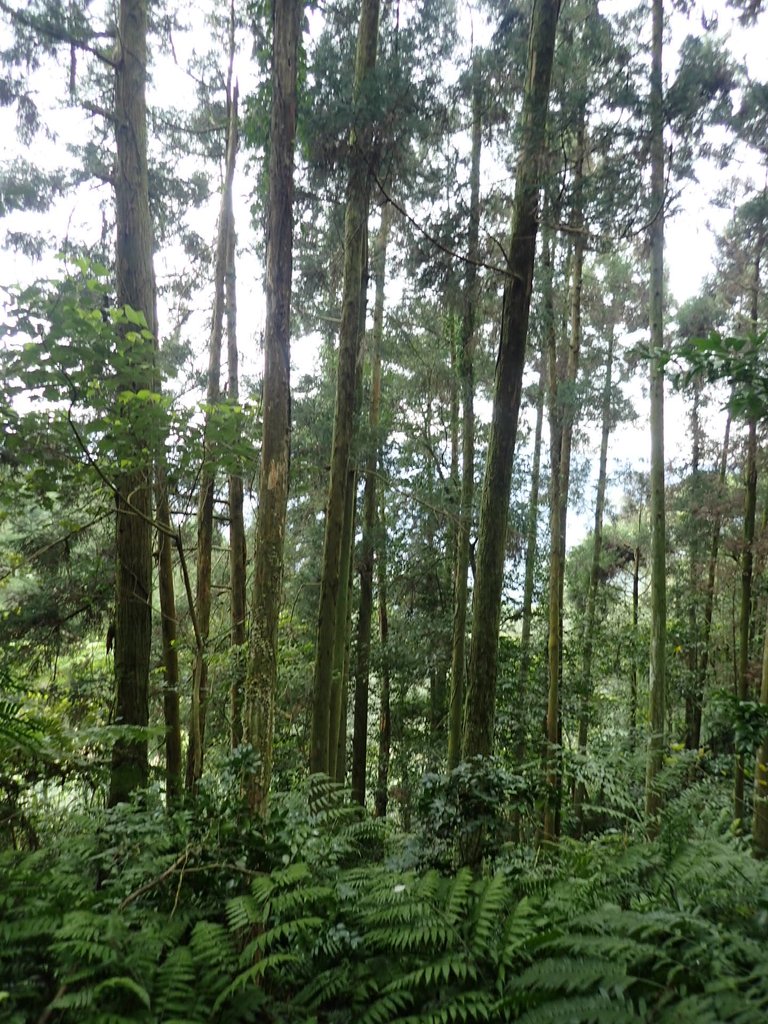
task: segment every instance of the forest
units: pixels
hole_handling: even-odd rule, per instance
[[[0,300],[0,1020],[18,1024],[504,1024],[762,1024],[768,1017],[768,422],[768,82],[760,40],[768,30],[761,0],[0,0]]]

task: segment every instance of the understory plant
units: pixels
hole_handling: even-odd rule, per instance
[[[71,823],[43,852],[5,853],[0,864],[0,988],[4,1020],[76,1022],[279,1022],[283,1024],[387,1024],[391,1022],[658,1022],[762,1022],[768,1010],[768,866],[751,858],[744,840],[696,813],[705,789],[693,787],[668,813],[658,839],[651,844],[616,833],[586,842],[565,841],[545,854],[526,847],[505,847],[489,872],[424,867],[403,871],[403,842],[383,823],[369,818],[328,780],[312,779],[310,786],[275,800],[268,824],[251,821],[234,791],[210,790],[195,804],[168,815],[152,792],[140,802]]]

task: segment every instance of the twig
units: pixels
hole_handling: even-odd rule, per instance
[[[372,176],[378,188],[385,200],[391,204],[414,228],[434,246],[445,254],[468,265],[489,270],[504,277],[509,276],[509,271],[505,268],[481,260],[477,260],[456,251],[443,244],[409,213],[404,206],[392,197],[379,178],[375,171],[371,169]]]
[[[123,900],[119,906],[119,910],[122,911],[133,902],[149,891],[161,884],[170,877],[180,865],[187,860],[190,854],[190,849],[188,846],[183,853],[166,869],[158,876],[144,883],[132,892]]]
[[[177,886],[173,907],[171,911],[170,917],[173,917],[178,907],[184,875],[184,870],[189,857],[189,847],[187,847],[179,875],[179,880]]]

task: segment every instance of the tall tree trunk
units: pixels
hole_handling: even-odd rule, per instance
[[[247,660],[247,638],[246,623],[247,591],[246,576],[247,556],[244,511],[244,488],[242,470],[238,465],[238,469],[230,474],[228,484],[229,515],[230,639],[233,665],[230,696],[231,740],[232,751],[241,746],[243,735],[243,713]],[[237,337],[236,268],[235,260],[236,237],[233,217],[230,225],[226,286],[227,347],[228,359],[228,397],[234,406],[239,403],[239,355]]]
[[[384,817],[387,811],[392,729],[391,704],[391,688],[389,654],[388,598],[387,577],[387,539],[384,497],[382,493],[379,511],[379,524],[377,548],[377,573],[381,662],[379,742],[375,799],[375,812],[377,817]]]
[[[756,422],[753,418],[749,423],[746,461],[745,466],[745,495],[743,541],[741,557],[741,588],[738,645],[737,697],[741,702],[749,698],[748,682],[750,645],[750,626],[752,607],[752,590],[757,483],[757,433]],[[734,818],[744,827],[748,812],[744,796],[744,756],[737,753],[734,792]]]
[[[179,674],[177,635],[177,618],[174,587],[172,551],[173,547],[172,532],[165,467],[158,464],[155,471],[155,496],[158,548],[158,576],[163,654],[164,678],[163,692],[166,760],[166,803],[169,809],[176,803],[182,792],[183,772],[180,715]]]
[[[581,678],[581,703],[579,715],[578,749],[583,758],[586,754],[592,697],[592,667],[597,617],[597,596],[600,577],[600,564],[602,548],[607,472],[607,457],[611,426],[611,408],[612,376],[615,334],[612,315],[609,331],[605,381],[603,388],[601,416],[601,439],[593,534],[593,549],[585,618]],[[574,815],[578,824],[579,834],[583,832],[582,810],[586,792],[582,783],[576,787],[574,798]]]
[[[290,353],[290,313],[292,278],[294,159],[297,112],[297,85],[298,51],[304,7],[302,0],[274,0],[272,10],[273,40],[268,213],[266,256],[266,307],[262,445],[254,560],[253,614],[246,684],[244,738],[258,754],[258,766],[247,787],[250,807],[266,816],[271,775],[277,674],[278,623],[282,589],[285,526],[289,485],[291,438]]]
[[[637,739],[638,685],[639,626],[639,590],[641,555],[640,535],[642,516],[642,510],[638,515],[638,529],[636,543],[633,556],[632,620],[631,618],[632,636],[630,674],[629,738],[629,751],[634,752]]]
[[[479,248],[480,198],[480,170],[482,139],[482,86],[479,57],[475,56],[472,73],[472,146],[471,153],[469,227],[463,313],[462,317],[459,360],[462,410],[462,470],[459,520],[456,541],[451,658],[448,752],[448,771],[456,767],[460,760],[466,665],[466,631],[471,528],[474,497],[474,457],[475,435],[474,396],[474,367],[475,327],[479,288],[477,265]]]
[[[543,838],[550,842],[556,839],[556,819],[559,800],[558,743],[559,708],[559,686],[561,655],[561,613],[560,564],[562,556],[561,534],[563,505],[561,499],[562,475],[563,426],[557,363],[557,340],[555,322],[553,282],[554,246],[551,230],[547,229],[544,245],[543,306],[545,325],[544,329],[548,372],[550,473],[549,503],[550,517],[549,585],[548,590],[548,692],[546,726],[546,743],[544,749],[544,770],[546,790],[544,805]]]
[[[688,621],[688,683],[685,701],[685,745],[688,750],[697,749],[701,717],[700,696],[697,701],[696,681],[698,676],[699,652],[698,624],[699,558],[700,545],[698,524],[701,483],[700,476],[701,429],[699,410],[701,386],[698,381],[694,385],[694,392],[691,416],[692,450],[690,508],[689,568]]]
[[[356,470],[350,466],[346,487],[339,567],[339,592],[336,604],[336,615],[332,673],[329,744],[329,761],[328,774],[337,781],[344,768],[339,766],[339,754],[342,744],[346,749],[346,727],[345,668],[347,661],[352,561],[354,538],[357,480]]]
[[[650,91],[651,207],[650,248],[650,328],[651,354],[650,364],[651,500],[651,630],[650,653],[650,734],[647,762],[645,807],[651,831],[655,832],[657,818],[662,802],[655,780],[662,767],[665,745],[666,689],[666,552],[664,462],[664,376],[662,355],[664,347],[664,267],[663,263],[665,186],[664,171],[662,52],[663,28],[663,0],[652,0],[652,61]]]
[[[128,306],[143,314],[151,337],[131,347],[130,380],[121,381],[121,390],[137,391],[155,388],[154,357],[157,328],[155,313],[155,284],[152,253],[153,242],[148,189],[146,105],[146,55],[147,13],[145,0],[121,0],[118,17],[118,52],[115,75],[116,191],[116,294],[118,306]],[[116,600],[114,657],[116,688],[116,721],[119,726],[146,727],[148,723],[148,688],[151,636],[152,554],[152,460],[149,454],[153,445],[137,431],[136,464],[116,477]],[[111,806],[128,799],[133,790],[145,786],[148,779],[148,747],[146,738],[119,738],[113,747],[109,799]],[[131,411],[126,404],[120,411],[130,421]]]
[[[574,424],[578,409],[573,397],[579,366],[583,336],[582,327],[582,296],[584,263],[586,251],[587,231],[584,220],[584,164],[586,152],[586,103],[580,108],[577,128],[571,226],[575,236],[570,272],[571,284],[569,310],[568,349],[565,374],[567,393],[565,397],[559,395],[562,423],[561,452],[560,456],[561,552],[559,563],[560,617],[560,633],[562,626],[567,519]],[[562,649],[560,655],[560,671],[562,674]]]
[[[556,554],[553,547],[550,568],[552,576],[550,594],[550,629],[554,628],[552,600],[552,588],[557,585],[556,614],[557,641],[554,645],[551,633],[549,644],[549,661],[550,679],[547,722],[549,771],[548,794],[544,819],[544,838],[551,841],[558,837],[562,796],[561,750],[562,730],[560,701],[563,655],[563,619],[567,521],[573,430],[577,410],[573,399],[582,343],[581,304],[586,238],[583,208],[586,104],[580,107],[576,138],[572,219],[572,228],[576,234],[571,265],[571,290],[569,312],[568,351],[564,379],[566,387],[564,392],[558,387],[554,397],[557,406],[560,453],[558,463],[559,483],[557,498],[560,507],[556,525],[559,549]],[[556,373],[556,363],[550,370]]]
[[[349,174],[344,236],[344,277],[330,481],[325,523],[325,531],[314,676],[310,758],[310,770],[314,773],[329,773],[331,758],[331,703],[336,612],[339,591],[344,511],[355,416],[358,353],[359,349],[363,274],[366,244],[370,183],[368,162],[370,155],[370,123],[359,129],[353,128],[350,138]],[[375,67],[378,37],[379,0],[363,0],[358,33],[354,93],[356,106],[372,77]]]
[[[465,758],[492,753],[493,741],[499,628],[512,467],[517,430],[531,296],[543,161],[546,148],[546,124],[556,31],[561,0],[538,0],[534,7],[530,33],[522,121],[521,149],[517,168],[516,189],[507,264],[488,451],[481,503],[477,566],[473,604],[471,656],[467,683],[465,729],[461,753]]]
[[[226,278],[230,252],[230,233],[233,221],[232,192],[238,142],[237,127],[237,98],[236,90],[229,103],[225,172],[220,205],[214,272],[214,299],[209,351],[206,398],[207,403],[203,462],[201,470],[197,523],[197,564],[195,606],[199,630],[199,642],[195,652],[186,784],[188,789],[194,789],[202,775],[208,698],[208,653],[207,648],[212,602],[211,591],[216,455],[209,442],[210,420],[215,414],[215,408],[221,401],[221,359],[226,301]],[[230,78],[234,53],[230,51]]]
[[[748,676],[753,605],[752,585],[754,562],[754,544],[757,492],[757,423],[753,417],[749,422],[749,426],[745,475],[746,479],[743,548],[741,560],[741,599],[739,625],[739,652],[737,686],[737,698],[742,702],[749,697],[748,686]],[[753,277],[750,288],[750,325],[757,343],[760,283],[760,264],[765,237],[762,231],[757,236],[753,265]],[[744,761],[742,755],[737,754],[734,794],[734,813],[736,821],[744,825],[747,817],[747,806],[744,796]]]
[[[381,355],[383,340],[387,250],[391,223],[392,206],[386,201],[381,210],[381,222],[374,257],[375,297],[371,354],[371,393],[368,424],[370,438],[365,470],[362,535],[359,573],[360,577],[360,595],[357,628],[354,711],[352,778],[352,797],[362,805],[365,801],[367,754],[370,657],[373,603],[373,590],[377,497],[377,474],[380,463],[381,440],[380,435],[381,384],[382,378]]]
[[[752,835],[755,857],[764,858],[768,857],[768,733],[766,733],[757,752],[755,768],[753,821]],[[764,639],[760,696],[760,703],[764,709],[768,708],[768,621],[766,621]]]
[[[704,601],[702,635],[702,650],[697,669],[697,675],[694,689],[693,712],[691,720],[690,749],[698,749],[701,741],[701,727],[704,692],[710,661],[710,639],[714,605],[716,575],[722,519],[721,503],[723,498],[727,471],[731,421],[730,412],[727,417],[719,470],[717,499],[718,501],[713,522],[710,544],[706,589]]]
[[[523,700],[527,695],[530,670],[531,652],[531,636],[533,613],[533,599],[537,553],[538,519],[542,433],[543,429],[547,366],[546,359],[542,356],[537,393],[533,458],[526,535],[526,549],[522,615],[522,624],[520,654],[520,678],[519,691]],[[522,762],[525,752],[524,744],[525,738],[523,733],[517,756],[518,763]]]

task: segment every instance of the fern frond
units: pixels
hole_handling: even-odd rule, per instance
[[[401,991],[384,994],[360,1016],[359,1024],[391,1024],[398,1019],[397,1015],[400,1011],[410,1008],[413,1003],[413,994]]]
[[[649,1019],[644,1015],[639,1015],[630,1002],[614,995],[599,994],[595,995],[563,998],[542,1004],[526,1011],[518,1019],[520,1024],[632,1024],[636,1022],[643,1024]]]
[[[300,964],[302,958],[297,954],[285,952],[279,952],[265,956],[251,965],[247,970],[243,971],[223,990],[214,1003],[213,1009],[216,1013],[231,997],[247,986],[256,984],[267,973],[277,967]]]
[[[522,991],[532,990],[560,994],[582,993],[597,989],[609,990],[621,994],[634,980],[628,975],[625,966],[606,959],[590,957],[561,956],[557,958],[547,958],[533,964],[522,972],[511,984],[513,988]]]
[[[451,881],[446,904],[443,915],[447,923],[455,924],[463,920],[466,914],[470,891],[472,887],[473,877],[471,870],[465,867],[460,869],[456,875]]]
[[[473,915],[472,926],[472,934],[470,946],[472,955],[476,957],[486,952],[490,944],[492,936],[497,935],[499,923],[509,902],[509,892],[504,875],[496,874],[483,882]]]

